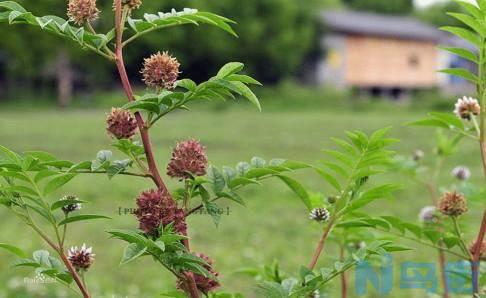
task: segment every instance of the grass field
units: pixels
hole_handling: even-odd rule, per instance
[[[176,113],[160,123],[153,130],[153,141],[161,168],[165,168],[172,147],[177,140],[189,137],[200,139],[207,147],[207,153],[212,163],[219,166],[228,165],[257,156],[269,159],[278,157],[311,162],[324,158],[319,149],[332,146],[329,137],[343,135],[344,130],[358,129],[368,132],[386,126],[393,126],[391,135],[403,140],[393,148],[404,155],[420,147],[430,156],[434,145],[433,130],[404,127],[403,123],[420,118],[422,113],[405,110],[398,105],[392,109],[364,112],[313,110],[258,113],[248,108],[212,111]],[[223,217],[219,228],[215,228],[209,216],[196,215],[189,219],[193,250],[205,252],[216,260],[215,266],[222,274],[223,290],[243,293],[247,297],[254,297],[254,280],[233,273],[243,267],[258,266],[278,258],[284,271],[297,272],[300,265],[307,263],[320,235],[318,227],[309,223],[305,208],[292,193],[275,181],[258,187],[252,187],[243,193],[247,201],[247,208],[230,204],[230,214]],[[86,212],[99,213],[112,216],[113,220],[74,225],[70,233],[68,245],[79,245],[85,242],[93,246],[98,260],[87,277],[87,282],[95,297],[154,297],[174,284],[172,277],[149,260],[139,260],[121,267],[118,265],[124,246],[121,242],[109,238],[103,231],[110,228],[132,228],[137,225],[132,215],[118,214],[119,208],[131,208],[138,193],[151,186],[148,182],[117,177],[112,182],[103,176],[82,176],[50,199],[55,200],[64,194],[73,193],[94,203],[84,205]],[[31,150],[46,150],[66,159],[77,161],[92,160],[99,149],[109,149],[110,141],[104,130],[105,110],[51,110],[35,111],[1,110],[0,115],[0,144],[18,151]],[[24,277],[33,277],[33,273],[25,269],[7,269],[10,255],[0,251],[0,297],[49,297],[67,295],[65,290],[49,284],[26,285]],[[429,202],[426,191],[412,184],[404,184],[407,190],[399,193],[395,200],[377,203],[366,210],[377,215],[391,214],[412,220],[416,219],[418,211]],[[32,232],[10,213],[0,210],[2,221],[1,242],[9,242],[31,251],[45,247]],[[441,175],[444,186],[454,183],[449,171],[458,163],[471,167],[475,184],[482,182],[477,146],[466,141],[458,154],[448,161]],[[294,176],[311,189],[326,194],[332,189],[308,170]],[[434,250],[417,247],[417,251],[396,255],[396,265],[400,260],[423,261],[435,261]],[[389,297],[427,297],[423,290],[400,290],[397,285]],[[320,264],[331,264],[335,249],[331,243],[323,255]],[[478,221],[479,211],[471,207],[471,217]],[[476,228],[465,231],[469,234],[475,233]],[[398,285],[398,268],[394,279]],[[371,291],[368,297],[379,297]],[[333,287],[337,289],[339,284],[337,279]],[[399,179],[395,176],[382,179]],[[353,284],[350,291],[354,296]]]

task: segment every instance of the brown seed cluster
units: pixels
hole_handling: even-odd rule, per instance
[[[162,52],[164,53],[157,52],[144,60],[143,68],[141,72],[143,76],[143,80],[148,87],[152,87],[164,89],[173,89],[174,85],[177,80],[179,73],[179,69],[180,65],[176,58],[169,55],[168,52]]]
[[[140,194],[136,201],[137,207],[135,214],[139,222],[139,228],[147,234],[156,235],[159,227],[168,225],[168,224],[173,223],[175,232],[185,235],[187,231],[187,227],[185,221],[185,216],[184,211],[180,208],[178,208],[176,204],[167,191],[155,190],[149,190]]]
[[[473,116],[477,116],[481,113],[481,108],[477,100],[473,98],[464,96],[463,98],[459,98],[455,106],[454,112],[456,115],[458,117],[465,120],[471,120]]]
[[[208,165],[208,161],[205,152],[205,148],[197,141],[193,139],[190,139],[182,142],[178,142],[172,153],[172,157],[167,168],[167,173],[171,178],[188,179],[193,175],[198,176],[202,176],[206,174]]]
[[[122,5],[127,6],[130,10],[137,9],[142,5],[142,0],[122,0]]]
[[[475,243],[474,241],[470,244],[469,249],[470,253],[474,256],[477,252],[478,247],[480,251],[480,253],[479,251],[481,261],[482,260],[486,260],[486,240],[485,240],[481,243]]]
[[[136,133],[137,129],[137,122],[134,116],[128,111],[121,108],[112,108],[111,113],[107,116],[106,120],[107,126],[107,130],[110,135],[118,139],[129,139],[133,137]]]
[[[93,264],[94,260],[95,254],[92,253],[92,249],[91,247],[87,248],[85,244],[80,248],[76,247],[71,247],[68,252],[68,258],[71,263],[76,270],[79,271],[84,271],[88,270],[91,265]]]
[[[464,196],[455,192],[445,192],[442,197],[438,204],[438,209],[442,214],[450,216],[458,216],[468,211],[467,202]]]
[[[95,20],[99,17],[100,12],[96,6],[96,0],[69,0],[68,4],[67,13],[69,20],[80,26],[87,22],[91,22]]]
[[[215,290],[220,287],[220,283],[215,279],[219,277],[219,273],[213,269],[213,262],[207,255],[200,253],[195,254],[202,259],[206,261],[207,265],[204,265],[204,268],[214,277],[208,277],[198,274],[194,274],[194,279],[197,287],[200,291],[206,295],[210,292]],[[183,290],[187,290],[184,282],[179,279],[177,287]]]

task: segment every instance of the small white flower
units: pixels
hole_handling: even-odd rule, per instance
[[[454,112],[458,118],[466,120],[471,120],[472,115],[476,116],[480,114],[481,107],[480,106],[478,100],[471,97],[468,97],[464,96],[463,98],[459,98],[456,103],[455,106]]]
[[[330,216],[330,212],[325,208],[313,208],[309,214],[309,219],[319,221],[325,222],[329,220]]]
[[[419,214],[419,219],[421,222],[428,223],[433,223],[437,217],[436,212],[437,210],[435,206],[427,206],[423,208],[422,208]]]
[[[467,180],[470,178],[471,174],[470,169],[464,166],[456,166],[452,171],[452,175],[458,179],[459,180]]]

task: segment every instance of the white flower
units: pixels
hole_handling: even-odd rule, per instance
[[[464,166],[456,166],[452,171],[452,175],[458,179],[461,180],[467,180],[470,178],[471,174],[470,169]]]
[[[324,222],[329,220],[330,216],[330,212],[325,208],[314,208],[309,214],[309,219],[313,220],[320,221]]]
[[[466,120],[471,120],[472,115],[476,116],[480,114],[481,107],[480,106],[478,100],[471,97],[468,97],[464,96],[463,98],[459,98],[455,105],[455,107],[454,112],[458,118]]]
[[[436,213],[436,209],[437,210],[435,206],[427,206],[423,208],[422,208],[419,214],[419,219],[421,222],[428,223],[433,223],[437,217]]]

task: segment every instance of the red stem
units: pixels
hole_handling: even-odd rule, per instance
[[[317,246],[313,256],[308,266],[309,269],[312,270],[314,269],[317,262],[322,251],[324,247],[325,242],[333,226],[333,221],[331,220],[324,231],[322,236]]]
[[[472,274],[472,279],[473,293],[479,297],[479,271],[481,256],[481,250],[482,244],[484,240],[486,232],[486,209],[483,214],[483,217],[479,233],[476,241],[473,247],[475,248],[471,264]]]
[[[441,249],[440,248],[438,252],[439,254],[439,262],[441,278],[444,293],[443,294],[443,298],[449,298],[449,292],[447,280],[446,270],[445,268],[446,260],[444,251]]]
[[[347,298],[347,279],[346,272],[342,272],[341,275],[341,297],[343,298]],[[344,245],[341,245],[340,248],[340,261],[343,262],[344,260]]]
[[[123,34],[122,13],[122,9],[121,0],[115,0],[115,19],[116,41],[115,58],[116,64],[124,90],[129,101],[134,101],[135,99],[133,92],[126,70],[123,58],[123,51],[122,38]],[[150,173],[153,178],[155,183],[159,189],[165,191],[170,194],[160,175],[154,156],[150,139],[149,133],[142,116],[138,111],[135,115],[137,122],[145,152]],[[200,298],[199,293],[192,272],[186,272],[185,275],[187,278],[187,284],[190,297],[195,298]],[[188,251],[190,251],[189,242],[186,238],[183,242]]]

